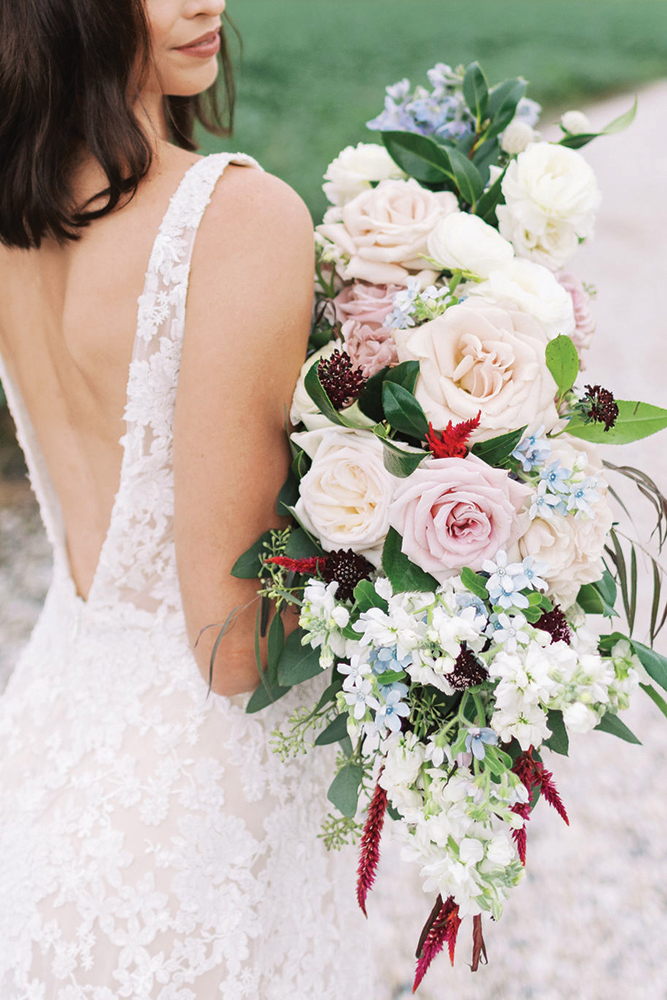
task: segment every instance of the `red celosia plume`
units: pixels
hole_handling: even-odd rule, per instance
[[[380,854],[379,847],[387,804],[387,791],[378,783],[369,806],[367,817],[360,844],[360,857],[358,866],[357,899],[362,912],[367,916],[366,907],[366,901],[368,893],[373,886]]]
[[[465,457],[467,453],[467,442],[470,436],[479,425],[481,417],[481,410],[475,418],[455,424],[450,421],[445,429],[438,435],[429,422],[429,431],[426,436],[427,442],[435,458]]]
[[[537,787],[545,799],[558,813],[568,826],[569,819],[551,774],[540,761],[533,758],[532,753],[532,747],[517,758],[512,769],[514,773],[518,776],[531,796]],[[526,856],[526,832],[525,827],[520,830],[514,830],[513,835],[521,861],[525,864]],[[522,804],[518,803],[511,810],[523,817],[526,822],[530,817],[530,803]]]
[[[444,904],[440,895],[436,899],[436,904],[422,932],[417,952],[417,965],[412,993],[416,992],[433,960],[447,943],[451,963],[453,964],[458,931],[461,923],[458,906],[451,895]]]
[[[277,565],[287,569],[291,571],[306,575],[316,573],[321,564],[326,563],[326,557],[319,556],[298,559],[282,556],[274,556],[266,559],[265,562]]]

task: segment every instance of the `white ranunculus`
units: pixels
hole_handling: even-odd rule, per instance
[[[505,130],[501,138],[501,146],[504,151],[510,155],[516,155],[522,152],[532,142],[536,140],[536,133],[532,127],[526,122],[518,118],[514,118],[509,124]]]
[[[476,216],[465,212],[456,212],[444,217],[437,225],[428,238],[428,252],[430,257],[443,267],[451,271],[458,270],[469,272],[481,278],[487,278],[492,271],[506,267],[514,257],[514,251],[512,245],[500,235],[498,231]]]
[[[570,110],[562,115],[560,120],[563,127],[567,132],[573,135],[583,134],[592,132],[592,127],[588,116],[582,112],[577,110]]]
[[[291,439],[312,458],[312,466],[300,482],[300,495],[295,508],[298,519],[319,539],[325,551],[350,548],[363,555],[376,566],[380,564],[382,548],[389,526],[388,513],[396,482],[384,467],[382,442],[371,432],[331,427],[293,434]]]
[[[580,702],[575,702],[568,706],[563,713],[563,720],[567,728],[574,733],[585,734],[593,730],[600,720],[599,715],[587,705]]]
[[[327,417],[320,413],[317,406],[306,391],[304,383],[305,376],[312,366],[316,364],[323,358],[328,358],[339,345],[335,341],[331,341],[308,358],[302,367],[294,392],[289,415],[293,427],[302,422],[309,431],[320,428],[333,426]]]
[[[324,176],[325,183],[323,189],[326,196],[333,205],[341,206],[372,186],[372,182],[379,182],[388,178],[401,179],[406,176],[399,166],[395,163],[384,146],[377,144],[359,142],[356,147],[351,145],[345,148],[329,165]]]
[[[496,304],[512,304],[539,321],[548,339],[552,339],[561,334],[569,336],[576,330],[572,298],[559,283],[551,272],[544,267],[526,260],[513,259],[503,270],[492,271],[487,280],[467,289],[471,297],[480,296]]]
[[[600,194],[594,172],[579,153],[567,147],[547,142],[533,142],[510,163],[502,183],[505,205],[499,207],[497,212],[501,234],[514,243],[516,252],[547,265],[554,270],[563,266],[568,254],[574,252],[579,240],[587,237],[592,233],[596,212],[600,202]]]
[[[563,516],[557,515],[548,520],[536,516],[524,536],[518,541],[522,558],[530,555],[549,567],[540,574],[549,584],[549,595],[565,608],[574,603],[581,585],[594,582],[601,578],[603,570],[602,557],[608,532],[613,522],[613,515],[604,496],[592,506],[592,517],[577,518],[570,514]]]

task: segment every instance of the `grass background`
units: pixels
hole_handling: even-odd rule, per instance
[[[321,191],[321,176],[330,160],[347,144],[374,140],[364,123],[382,110],[385,86],[407,76],[413,84],[426,83],[426,70],[439,61],[455,65],[479,59],[492,84],[513,75],[524,75],[531,83],[527,94],[544,104],[547,114],[620,90],[632,90],[651,80],[667,75],[667,0],[228,0],[228,11],[243,37],[243,55],[238,64],[239,97],[234,138],[225,141],[206,136],[202,144],[205,152],[238,148],[256,157],[265,168],[288,181],[305,199],[318,222],[326,203]]]

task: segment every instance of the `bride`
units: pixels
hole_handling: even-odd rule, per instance
[[[215,83],[220,53],[231,111],[234,89],[221,24],[225,0],[15,0],[0,7],[0,372],[54,553],[54,577],[41,615],[0,703],[0,1000],[237,1000],[365,1000],[373,996],[366,947],[354,901],[354,858],[325,850],[317,835],[326,816],[326,753],[281,762],[270,750],[271,733],[303,701],[310,704],[318,680],[300,686],[266,712],[248,716],[243,709],[258,680],[254,654],[255,584],[229,575],[235,559],[276,520],[274,501],[289,464],[282,422],[306,348],[312,298],[313,242],[309,213],[294,192],[244,154],[196,156],[193,127],[216,122],[203,98]],[[208,694],[209,662],[217,629],[203,630],[242,608],[218,650]]]

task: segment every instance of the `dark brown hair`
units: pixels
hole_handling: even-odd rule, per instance
[[[47,234],[62,242],[79,238],[80,229],[132,197],[151,166],[151,144],[134,114],[137,66],[146,71],[150,58],[149,34],[143,0],[0,0],[0,242],[7,246],[28,249],[38,247]],[[226,36],[222,31],[221,64],[225,88],[224,105],[220,107],[217,87],[194,97],[164,97],[165,111],[171,140],[185,149],[195,150],[194,129],[197,121],[214,134],[227,135],[231,132],[235,94],[231,62]],[[109,185],[81,207],[73,203],[71,172],[81,151],[87,147],[105,172]],[[100,198],[106,199],[102,207],[88,207]]]

